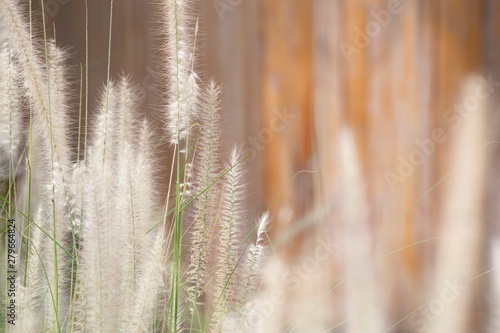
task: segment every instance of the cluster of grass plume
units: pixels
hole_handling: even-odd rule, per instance
[[[203,83],[196,72],[196,40],[199,22],[190,14],[192,3],[182,0],[162,0],[157,3],[161,15],[167,57],[162,64],[163,80],[169,84],[163,105],[165,135],[174,153],[168,194],[163,196],[157,185],[162,166],[153,151],[160,141],[149,121],[140,115],[138,88],[126,77],[110,78],[109,63],[106,81],[93,116],[89,120],[87,107],[81,109],[84,84],[87,92],[88,60],[81,72],[80,102],[78,134],[70,131],[72,100],[77,100],[68,81],[67,55],[45,31],[45,21],[40,22],[42,39],[36,39],[31,16],[31,0],[28,14],[19,0],[0,0],[0,156],[2,239],[3,249],[6,241],[5,224],[9,218],[16,218],[18,237],[18,277],[16,283],[16,325],[8,325],[5,311],[8,298],[2,284],[0,325],[14,332],[244,332],[252,330],[253,300],[260,282],[260,274],[265,258],[265,232],[270,218],[267,212],[259,219],[249,234],[242,233],[249,220],[245,215],[244,157],[235,147],[227,158],[220,150],[220,88],[213,82]],[[110,11],[109,48],[111,48],[112,15]],[[2,277],[6,272],[4,253],[1,260]]]

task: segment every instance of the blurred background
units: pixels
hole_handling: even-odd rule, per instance
[[[248,224],[251,228],[258,213],[270,208],[272,215],[270,261],[265,273],[257,322],[263,332],[500,332],[500,173],[500,62],[500,0],[209,0],[192,2],[199,20],[198,64],[203,80],[213,78],[223,86],[223,117],[226,148],[238,142],[248,154]],[[162,43],[154,1],[116,0],[113,9],[111,77],[126,73],[141,86],[145,99],[143,112],[158,120],[159,94],[163,88],[156,69],[163,56],[157,47]],[[48,28],[55,29],[58,44],[69,47],[76,93],[80,82],[80,64],[85,64],[85,2],[81,0],[44,0]],[[110,0],[88,0],[89,84],[90,111],[106,78]],[[40,17],[40,5],[34,0],[32,11]]]

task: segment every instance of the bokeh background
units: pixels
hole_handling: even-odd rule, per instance
[[[500,0],[200,0],[191,2],[199,20],[198,65],[203,79],[213,78],[223,85],[223,117],[226,148],[237,142],[252,156],[248,162],[248,225],[252,225],[259,212],[270,208],[272,216],[270,259],[262,286],[262,305],[258,319],[264,332],[500,332],[500,164]],[[157,70],[163,54],[157,48],[162,42],[154,0],[114,0],[111,60],[111,77],[126,73],[143,88],[145,99],[142,110],[157,120],[162,86]],[[80,64],[85,64],[86,14],[83,0],[44,0],[47,24],[59,44],[69,47],[76,90],[80,82]],[[88,0],[89,84],[89,109],[106,79],[110,0]],[[34,1],[32,10],[40,17],[40,5]]]

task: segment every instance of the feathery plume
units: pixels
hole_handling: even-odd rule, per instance
[[[257,236],[255,244],[250,244],[246,256],[241,275],[242,279],[240,283],[239,290],[240,299],[239,300],[241,308],[238,309],[238,318],[236,328],[237,332],[247,332],[251,325],[254,315],[256,305],[252,298],[256,293],[259,285],[262,268],[264,263],[266,254],[265,251],[266,250],[265,246],[266,232],[270,222],[270,216],[268,211],[261,216],[258,223]]]
[[[115,138],[114,147],[113,151],[115,151],[119,154],[125,143],[132,145],[136,143],[136,139],[138,136],[137,128],[141,125],[137,118],[136,113],[138,109],[138,105],[140,100],[137,86],[131,84],[128,77],[122,76],[118,82],[116,94],[117,94],[116,101],[117,103],[116,108],[117,112],[116,116],[117,120],[111,119],[115,126],[119,127],[114,129],[112,134]]]
[[[380,299],[377,294],[375,269],[371,255],[368,210],[366,202],[362,171],[358,159],[358,155],[353,134],[347,129],[342,129],[339,135],[340,153],[339,159],[341,163],[340,170],[345,201],[342,211],[342,215],[345,261],[347,297],[347,314],[349,318],[347,324],[347,332],[379,332],[384,330],[380,312]]]
[[[78,275],[76,314],[77,320],[75,324],[77,331],[106,331],[112,328],[118,317],[119,310],[116,306],[116,300],[119,299],[120,288],[112,288],[120,284],[120,263],[115,259],[119,257],[120,249],[120,227],[116,218],[119,214],[118,208],[117,185],[115,178],[114,157],[112,153],[116,135],[115,127],[118,123],[116,94],[115,85],[111,82],[108,88],[108,94],[102,93],[96,122],[97,126],[92,144],[88,150],[89,155],[86,159],[84,208],[82,218],[82,245],[81,260]]]
[[[151,150],[151,131],[146,121],[144,121],[141,130],[138,151],[133,151],[127,144],[123,153],[124,158],[130,158],[129,162],[120,167],[122,175],[118,177],[124,183],[119,185],[119,213],[120,223],[123,236],[120,254],[123,258],[122,263],[122,287],[123,303],[121,309],[121,318],[127,318],[133,313],[139,290],[141,286],[141,277],[150,270],[150,264],[147,259],[150,254],[150,245],[155,243],[154,232],[148,234],[149,230],[153,227],[155,222],[161,214],[157,209],[158,205],[154,199],[157,194],[155,190],[153,164]],[[157,252],[156,256],[165,255]],[[163,256],[156,260],[164,260]],[[155,232],[162,234],[163,230]]]
[[[244,185],[242,184],[243,170],[241,162],[241,154],[235,146],[230,154],[230,161],[226,168],[229,169],[224,179],[224,187],[221,212],[221,229],[219,239],[219,244],[217,254],[217,267],[214,298],[214,310],[213,325],[214,331],[219,331],[224,317],[235,302],[236,292],[236,280],[235,273],[239,259],[239,233],[241,229],[241,219],[243,215],[243,211]]]
[[[41,266],[40,252],[42,245],[42,233],[35,225],[29,225],[31,238],[29,245],[29,252],[28,261],[25,262],[27,275],[25,276],[26,284],[20,282],[20,298],[19,330],[26,332],[37,332],[36,326],[39,326],[40,317],[38,314],[38,310],[44,299],[47,295],[47,282],[43,272],[45,268]],[[34,223],[40,223],[42,216],[42,212],[39,208],[34,217]]]
[[[64,64],[65,58],[64,52],[58,49],[53,42],[47,42],[47,76],[36,72],[32,76],[45,77],[48,82],[45,86],[50,96],[43,96],[42,105],[46,100],[48,109],[37,110],[33,95],[30,103],[36,107],[33,115],[34,129],[33,138],[34,148],[40,153],[35,156],[35,161],[32,165],[32,174],[37,180],[39,193],[44,199],[39,204],[41,215],[39,225],[50,237],[43,237],[38,251],[40,263],[44,271],[44,280],[42,284],[50,297],[43,297],[40,305],[42,321],[41,325],[47,329],[58,330],[64,329],[64,319],[67,314],[70,302],[69,298],[70,278],[68,273],[71,269],[72,259],[68,254],[72,249],[71,234],[72,230],[70,226],[71,217],[68,213],[69,195],[70,163],[71,159],[67,132],[68,124],[66,112],[67,108],[67,98],[66,93],[67,87],[65,75],[66,69]]]
[[[164,285],[164,281],[168,278],[168,271],[165,265],[165,240],[162,232],[158,232],[156,238],[153,242],[153,248],[146,261],[144,266],[144,270],[139,280],[138,287],[134,293],[134,298],[129,311],[125,315],[122,328],[122,332],[150,332],[154,327],[155,323],[154,319],[161,295],[169,291],[168,285]]]
[[[440,241],[437,253],[437,262],[435,276],[435,287],[439,291],[447,281],[460,284],[481,274],[481,249],[484,232],[483,203],[486,154],[483,148],[483,138],[485,126],[485,103],[480,99],[477,107],[456,131],[453,142],[451,159],[454,170],[447,181],[443,209],[441,213],[440,234],[445,235]],[[432,333],[441,332],[452,332],[461,333],[470,332],[475,324],[470,311],[475,293],[474,287],[470,285],[461,292],[460,297],[450,304],[446,305],[446,310],[431,322],[428,332]],[[472,76],[465,79],[461,98],[464,102],[469,96],[475,96],[478,87],[482,86],[480,77]]]
[[[219,172],[220,168],[217,162],[219,154],[218,151],[220,130],[218,110],[219,112],[219,98],[220,90],[212,81],[207,88],[206,97],[206,109],[202,116],[201,131],[200,137],[198,140],[198,151],[194,179],[197,185],[195,189],[196,193],[203,193],[195,202],[195,208],[193,216],[193,229],[191,237],[190,256],[190,266],[188,270],[188,277],[190,285],[188,305],[193,312],[198,299],[204,292],[205,287],[204,285],[206,276],[208,247],[210,243],[209,235],[214,225],[214,208],[216,193],[219,187],[218,184],[212,184],[216,179]]]
[[[17,61],[10,46],[10,42],[3,37],[5,36],[0,36],[0,179],[7,179],[9,176],[9,166],[12,170],[15,164],[16,166],[19,158],[20,148],[22,136],[22,127],[23,117],[20,102],[20,84],[19,80],[20,76],[18,69]]]
[[[36,126],[36,130],[40,136],[40,147],[47,157],[45,163],[52,176],[55,186],[64,184],[63,179],[69,168],[71,154],[67,140],[66,125],[66,116],[62,98],[64,87],[51,86],[51,80],[57,83],[60,76],[60,70],[64,71],[63,58],[57,56],[52,66],[47,57],[48,70],[41,59],[45,59],[45,52],[41,52],[31,43],[30,32],[21,12],[18,2],[14,0],[0,0],[0,20],[9,32],[11,47],[19,62],[21,78],[34,111],[34,119]],[[51,52],[50,41],[41,49],[45,50],[48,57]],[[46,72],[50,72],[47,80]]]
[[[161,13],[165,20],[163,21],[163,30],[167,38],[165,51],[168,57],[167,61],[168,65],[165,71],[165,76],[169,82],[168,91],[168,96],[169,100],[166,106],[166,125],[170,143],[173,144],[189,139],[190,128],[198,113],[200,92],[199,85],[199,79],[194,70],[195,62],[195,44],[198,27],[198,22],[195,24],[189,13],[193,9],[189,1],[181,0],[161,1]]]

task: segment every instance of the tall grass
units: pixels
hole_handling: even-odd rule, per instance
[[[67,78],[66,53],[46,33],[45,22],[41,22],[41,40],[33,37],[31,14],[24,13],[21,3],[15,0],[0,0],[0,155],[2,233],[8,219],[15,218],[19,237],[16,291],[16,326],[7,324],[5,311],[8,299],[2,284],[0,326],[14,332],[242,332],[251,330],[253,299],[260,281],[260,270],[265,260],[265,232],[270,216],[265,213],[248,235],[241,234],[248,220],[244,208],[244,157],[235,147],[227,160],[220,152],[219,89],[215,82],[203,83],[195,71],[198,21],[190,15],[191,3],[178,0],[159,1],[167,57],[163,63],[163,80],[169,84],[163,105],[164,121],[163,135],[157,135],[151,123],[138,113],[140,99],[137,88],[127,77],[111,78],[108,64],[108,79],[102,90],[93,118],[88,120],[85,100],[84,123],[79,123],[78,135],[70,130],[71,100],[79,100],[81,116],[83,83],[88,91],[87,79],[81,79],[80,95],[72,90]],[[153,150],[164,136],[174,152],[168,195],[163,195],[157,185],[163,167]],[[109,44],[111,49],[112,13],[111,9]],[[7,268],[2,255],[2,277]]]

